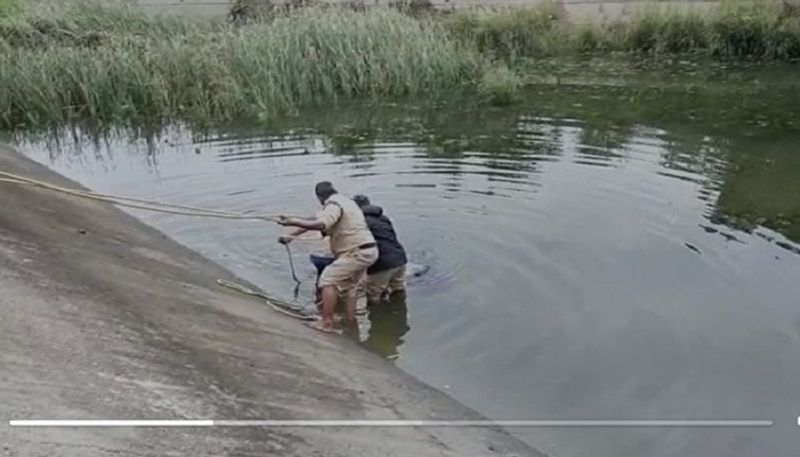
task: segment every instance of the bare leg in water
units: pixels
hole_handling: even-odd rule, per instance
[[[334,332],[333,323],[333,319],[335,307],[338,300],[338,292],[334,286],[323,286],[320,293],[322,301],[322,311],[321,309],[322,319],[319,329],[327,332]]]
[[[334,314],[336,303],[338,302],[339,294],[334,286],[324,286],[320,289],[321,301],[321,322],[313,327],[326,332],[334,332]],[[354,290],[348,292],[344,298],[344,302],[346,310],[346,327],[357,327],[357,323],[355,317],[356,312],[357,296]]]
[[[351,288],[344,297],[347,326],[355,325],[355,321],[357,304],[357,293],[356,288]]]
[[[341,289],[346,318],[345,327],[358,329],[355,317],[356,315],[359,286],[366,277],[366,267],[377,258],[377,249],[365,251],[366,259],[358,257],[352,259],[348,258],[338,259],[323,272],[321,280],[322,321],[312,326],[323,331],[334,332],[334,311],[339,298],[339,290]],[[360,251],[359,255],[365,252]],[[338,287],[333,284],[338,284]]]

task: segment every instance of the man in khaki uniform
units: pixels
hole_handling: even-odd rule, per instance
[[[284,226],[290,226],[299,228],[290,234],[279,238],[280,243],[287,244],[299,235],[308,231],[319,231],[330,237],[330,246],[336,258],[334,262],[325,269],[319,279],[322,302],[322,322],[318,329],[329,332],[333,331],[333,316],[336,304],[340,295],[344,297],[348,322],[352,322],[355,318],[357,286],[365,279],[367,269],[378,259],[378,250],[375,240],[366,223],[362,210],[353,200],[338,193],[330,182],[325,181],[316,184],[315,193],[323,208],[314,218],[299,218],[282,216],[279,223]]]

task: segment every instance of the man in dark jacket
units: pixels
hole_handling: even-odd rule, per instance
[[[404,249],[398,239],[390,219],[383,214],[382,208],[372,205],[368,197],[364,195],[356,195],[353,199],[363,211],[368,227],[376,241],[379,253],[378,259],[367,271],[366,295],[370,303],[379,302],[387,292],[392,294],[405,292],[405,280],[407,257]]]

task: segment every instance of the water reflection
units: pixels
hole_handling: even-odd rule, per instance
[[[713,220],[750,232],[761,226],[775,230],[795,242],[800,241],[800,157],[797,153],[797,139],[793,134],[773,135],[767,143],[751,137],[731,143],[727,151],[730,163],[719,181],[720,193],[712,214]],[[797,252],[791,245],[787,246],[786,240],[780,240],[778,245],[793,253]]]
[[[408,325],[408,311],[406,303],[406,294],[399,293],[393,295],[386,301],[370,306],[368,313],[370,327],[368,335],[364,341],[364,345],[376,353],[390,360],[398,358],[398,348],[404,344],[403,338],[410,329]]]
[[[792,397],[800,389],[798,285],[800,270],[800,135],[795,126],[797,95],[782,93],[692,94],[581,87],[535,92],[529,102],[501,110],[464,101],[431,109],[343,107],[321,111],[259,131],[227,129],[199,134],[175,125],[147,138],[113,133],[93,140],[74,130],[52,141],[23,141],[25,152],[97,190],[217,209],[278,213],[294,207],[314,213],[313,182],[330,178],[348,194],[367,193],[386,206],[413,263],[429,266],[431,271],[409,283],[409,301],[376,308],[368,317],[371,329],[363,335],[366,345],[434,386],[451,386],[450,394],[489,416],[503,418],[772,418],[783,424],[766,431],[586,431],[536,430],[516,431],[552,455],[751,456],[754,449],[787,456],[795,448]],[[290,299],[293,287],[284,252],[274,244],[278,229],[260,224],[140,214],[144,220],[274,294]],[[311,285],[313,266],[297,264],[299,276]],[[295,259],[305,258],[312,248],[298,244]],[[303,287],[299,300],[312,300],[311,287]],[[770,125],[758,124],[768,105]]]

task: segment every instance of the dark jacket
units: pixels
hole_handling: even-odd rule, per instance
[[[368,226],[376,241],[379,252],[379,258],[368,270],[368,274],[376,273],[405,265],[407,261],[405,250],[398,240],[392,224],[389,218],[383,214],[382,208],[374,205],[369,205],[362,208]]]

